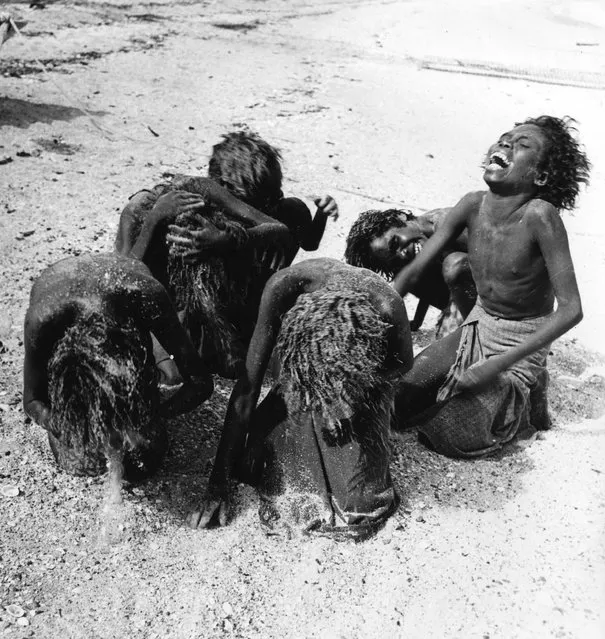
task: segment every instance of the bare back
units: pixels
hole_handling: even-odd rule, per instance
[[[401,299],[384,279],[374,272],[364,268],[352,267],[332,258],[316,258],[300,262],[289,268],[290,277],[299,278],[301,294],[315,291],[321,288],[337,286],[343,289],[352,288],[356,290],[367,292],[372,302],[387,321],[392,321],[393,308],[397,306],[397,312],[401,312]]]
[[[110,314],[118,319],[135,305],[141,291],[157,286],[146,267],[140,261],[113,254],[97,254],[67,258],[52,265],[43,272],[35,283],[32,289],[27,317],[39,324],[52,323],[55,319],[63,323],[71,323],[82,313],[97,311]]]

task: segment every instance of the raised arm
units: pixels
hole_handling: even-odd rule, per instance
[[[415,287],[425,270],[441,255],[442,251],[454,241],[466,227],[470,214],[477,210],[483,195],[479,193],[469,193],[460,200],[457,205],[452,208],[437,227],[434,234],[427,240],[419,254],[396,275],[392,283],[393,288],[403,297]]]
[[[227,522],[229,503],[229,483],[236,458],[243,448],[246,435],[249,431],[251,418],[258,400],[264,375],[281,327],[281,319],[288,309],[293,305],[301,291],[301,278],[293,276],[291,269],[286,269],[274,275],[267,284],[262,296],[257,323],[248,350],[244,373],[237,382],[230,397],[224,424],[205,500],[198,511],[194,511],[190,516],[190,525],[194,528],[205,528],[217,512],[220,526]]]
[[[138,236],[145,217],[145,211],[153,206],[153,203],[157,198],[153,191],[143,190],[132,196],[129,201],[121,212],[117,236],[115,242],[115,251],[119,254],[125,256],[129,256]]]
[[[147,251],[158,228],[162,225],[174,220],[181,213],[194,213],[205,206],[205,202],[199,195],[182,191],[171,190],[157,198],[157,192],[149,191],[144,191],[134,196],[121,214],[120,224],[116,241],[116,251],[122,255],[134,258],[144,262]]]
[[[338,219],[339,213],[338,207],[334,199],[329,195],[315,198],[316,211],[312,221],[308,213],[309,220],[301,236],[301,248],[306,251],[315,251],[319,246],[325,231],[327,220],[330,218],[335,221]]]
[[[180,176],[175,179],[174,184],[176,188],[201,195],[205,201],[213,205],[234,220],[242,222],[249,227],[247,242],[249,246],[256,248],[265,248],[269,245],[287,250],[292,243],[289,230],[284,224],[252,207],[237,198],[226,189],[209,178]],[[208,247],[203,232],[190,230],[176,225],[171,225],[168,239],[179,248],[180,255],[186,259],[199,260],[207,253]]]

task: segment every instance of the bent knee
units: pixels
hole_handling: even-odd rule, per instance
[[[469,262],[467,253],[459,252],[453,252],[446,256],[442,265],[442,271],[443,277],[448,286],[451,286],[455,284],[464,276],[470,272]]]

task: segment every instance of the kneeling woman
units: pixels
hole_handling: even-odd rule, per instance
[[[166,432],[158,416],[168,417],[195,407],[212,393],[212,379],[205,369],[182,326],[163,286],[152,277],[147,267],[137,260],[114,255],[91,254],[65,259],[47,268],[33,285],[25,321],[24,411],[47,430],[51,448],[60,467],[75,475],[95,475],[104,471],[108,463],[121,476],[123,463],[127,479],[139,479],[156,469],[166,448]],[[185,380],[175,395],[161,405],[157,381],[158,377],[151,346],[151,332],[173,357]]]
[[[263,292],[258,319],[247,356],[245,372],[234,387],[205,502],[190,517],[191,527],[205,527],[215,521],[224,526],[229,515],[229,479],[239,479],[258,487],[261,495],[261,522],[272,528],[289,513],[306,530],[340,533],[358,538],[378,528],[396,509],[398,501],[390,476],[388,437],[394,380],[411,367],[412,351],[409,325],[403,301],[381,277],[367,270],[349,266],[328,258],[305,261],[274,274]],[[267,397],[256,408],[265,372],[275,345],[281,371]]]

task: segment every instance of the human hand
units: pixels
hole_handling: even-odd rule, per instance
[[[180,389],[168,399],[160,405],[159,412],[162,417],[172,418],[195,409],[203,402],[210,397],[214,389],[214,385],[211,374],[198,377],[192,377],[188,380],[184,382]]]
[[[38,400],[32,400],[27,406],[27,413],[35,423],[48,430],[51,414],[50,407],[43,402]]]
[[[484,388],[494,381],[504,369],[497,355],[484,361],[475,363],[463,372],[457,381],[455,388],[456,392],[473,391],[478,391]]]
[[[197,261],[209,254],[216,255],[232,247],[233,241],[227,230],[219,228],[209,221],[200,216],[196,216],[201,225],[197,228],[193,229],[174,224],[169,225],[166,239],[170,246],[170,252],[181,257],[186,261],[191,262]]]
[[[257,249],[255,252],[255,259],[260,263],[267,266],[272,272],[278,271],[286,266],[287,257],[285,251],[282,247],[274,246],[263,249]]]
[[[226,525],[228,520],[231,508],[231,501],[229,491],[228,482],[218,484],[209,484],[206,494],[200,505],[198,510],[194,510],[188,515],[187,520],[188,526],[194,529],[208,528],[213,522],[222,527]]]
[[[326,196],[314,198],[314,202],[317,208],[316,214],[322,214],[330,218],[335,221],[339,218],[339,212],[337,204],[332,196],[328,195],[324,195]]]
[[[179,214],[195,212],[205,206],[205,200],[198,195],[184,191],[173,190],[167,193],[158,198],[151,212],[156,221],[170,221],[175,219]]]

